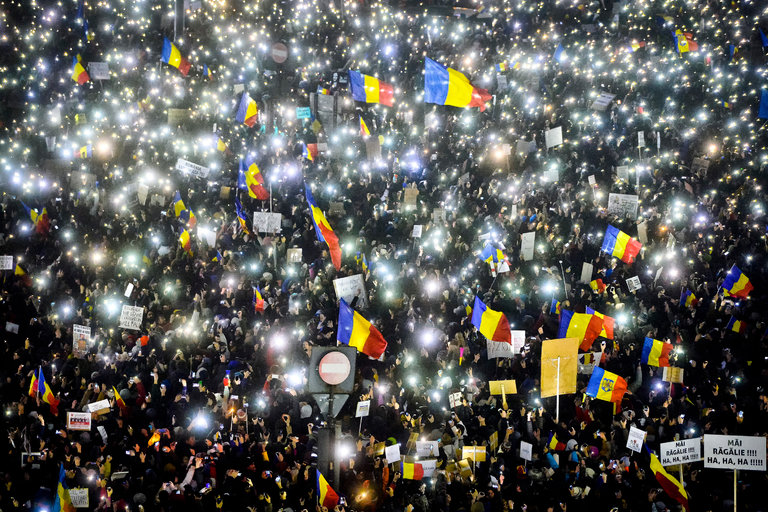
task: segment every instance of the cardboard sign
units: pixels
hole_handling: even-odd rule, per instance
[[[406,188],[403,192],[403,201],[406,206],[416,206],[417,202],[417,198],[419,194],[419,190],[415,188]]]
[[[14,270],[13,257],[14,256],[7,255],[3,255],[1,256],[0,257],[0,270]]]
[[[766,444],[763,436],[710,435],[704,436],[704,451],[703,456],[705,468],[717,468],[737,470],[766,471]]]
[[[559,395],[575,393],[577,389],[578,353],[580,340],[576,338],[547,339],[542,342],[540,363],[541,367],[541,390],[540,394],[541,398]]]
[[[101,414],[105,411],[109,412],[110,408],[110,404],[108,399],[104,399],[99,401],[91,403],[87,405],[88,412],[92,413],[95,412]]]
[[[72,489],[69,489],[70,499],[73,507],[78,508],[89,508],[89,490],[86,488],[76,488]]]
[[[395,462],[399,462],[401,458],[400,449],[400,444],[397,444],[385,447],[385,457],[387,464],[391,464]]]
[[[439,456],[439,441],[416,441],[415,446],[416,454],[418,457],[422,457]]]
[[[700,176],[704,175],[708,169],[710,162],[709,160],[702,158],[694,158],[691,167],[691,174]]]
[[[642,449],[643,444],[645,439],[646,432],[635,427],[631,425],[629,435],[627,441],[626,447],[631,450],[639,453]]]
[[[287,251],[287,259],[289,263],[301,263],[303,258],[303,253],[302,248],[288,248]]]
[[[308,119],[312,116],[310,107],[299,107],[296,109],[296,113],[297,119]]]
[[[687,439],[660,444],[660,449],[659,458],[662,465],[666,466],[700,461],[702,458],[701,445],[702,437]]]
[[[559,126],[548,130],[545,133],[545,139],[546,147],[549,148],[557,146],[563,143],[562,128],[563,127]]]
[[[520,457],[527,461],[532,461],[532,444],[521,440],[520,449]]]
[[[91,431],[91,413],[87,412],[77,412],[67,411],[67,423],[66,428],[69,430],[74,430]]]
[[[368,417],[370,410],[370,400],[364,400],[366,401],[361,401],[357,403],[355,418],[364,417]]]
[[[135,306],[123,305],[119,323],[119,327],[127,329],[140,330],[143,319],[144,308]]]
[[[283,214],[270,212],[253,212],[253,227],[256,231],[264,233],[276,233],[281,232],[282,228],[281,223]]]
[[[515,353],[513,345],[511,343],[503,342],[498,342],[490,340],[487,340],[487,359],[502,358],[510,358],[514,357]]]
[[[644,221],[637,225],[638,233],[638,238],[640,242],[644,245],[648,245],[648,236],[647,232],[648,226],[647,221]]]
[[[521,257],[524,261],[529,261],[533,260],[534,251],[535,245],[535,232],[529,232],[521,234],[521,247],[520,251]]]
[[[664,382],[677,383],[683,384],[684,374],[684,369],[676,367],[664,367],[663,370],[662,379]]]
[[[88,62],[88,71],[90,78],[97,80],[110,80],[110,73],[108,64],[105,62]]]
[[[207,178],[210,172],[210,168],[200,165],[194,163],[181,158],[179,158],[176,163],[175,169],[185,175],[191,175],[197,178],[203,179]]]
[[[489,440],[489,446],[491,451],[494,452],[498,449],[499,444],[498,435],[498,431],[495,431],[490,435]]]
[[[355,297],[359,298],[355,309],[367,309],[369,305],[364,280],[361,273],[346,277],[333,280],[335,295],[336,293],[337,300],[342,298],[350,305]]]
[[[588,284],[592,281],[592,277],[594,269],[593,264],[584,261],[582,269],[580,280],[581,283]]]
[[[610,193],[608,201],[608,213],[623,218],[636,218],[639,204],[639,200],[638,195]]]
[[[423,225],[414,225],[413,228],[411,236],[413,238],[421,238],[423,229]]]
[[[626,279],[627,286],[630,292],[632,292],[641,289],[642,287],[640,280],[638,276],[635,276],[630,278]]]
[[[73,324],[73,354],[75,357],[82,358],[88,350],[88,346],[91,336],[91,328],[88,326]]]

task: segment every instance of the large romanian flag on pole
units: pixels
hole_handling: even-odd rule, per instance
[[[684,486],[675,478],[666,471],[655,454],[651,453],[646,445],[646,449],[650,456],[650,468],[659,484],[668,496],[676,500],[682,506],[684,511],[689,511],[688,496]]]
[[[325,242],[328,246],[332,262],[337,271],[341,265],[341,248],[337,237],[324,215],[315,202],[309,186],[305,184],[305,193],[316,232],[317,238],[320,242]]]
[[[358,351],[363,353],[374,359],[379,359],[386,349],[387,344],[380,331],[361,315],[350,307],[343,298],[340,301],[337,338],[339,342],[346,345],[355,347]]]
[[[733,265],[726,276],[725,280],[722,284],[722,288],[725,296],[734,296],[740,298],[747,298],[749,294],[754,288],[749,279],[736,265]]]
[[[331,487],[318,469],[317,472],[317,485],[318,501],[319,505],[325,507],[329,510],[333,510],[339,501],[339,496]]]
[[[629,264],[633,263],[642,246],[640,242],[633,239],[628,235],[610,224],[606,230],[601,250],[620,259]]]
[[[487,90],[478,88],[471,84],[467,77],[459,71],[446,67],[429,58],[425,58],[425,91],[424,102],[457,107],[479,107],[481,111],[485,110],[485,102],[490,101],[492,97]]]
[[[493,310],[489,308],[476,296],[473,308],[471,322],[488,340],[499,342],[504,342],[511,343],[511,332],[508,320],[502,312]]]
[[[255,101],[244,91],[242,94],[238,109],[236,115],[236,120],[241,123],[245,124],[249,127],[253,127],[257,120],[258,109]]]
[[[38,373],[38,393],[44,402],[48,404],[52,414],[58,415],[58,410],[59,400],[54,395],[51,389],[45,380],[45,376],[41,368]]]
[[[60,468],[56,494],[52,511],[55,512],[75,512],[76,510],[72,503],[70,495],[69,489],[66,483],[66,475],[63,464],[60,464]]]
[[[191,67],[191,63],[186,58],[182,56],[179,50],[168,38],[164,38],[161,61],[169,65],[178,69],[182,75],[186,77]]]
[[[580,340],[580,350],[589,350],[597,337],[600,336],[603,328],[603,319],[595,314],[577,313],[567,310],[562,310],[558,335],[559,338],[576,338]]]
[[[349,70],[349,79],[351,92],[354,100],[367,103],[379,103],[390,107],[393,106],[393,86],[369,75],[365,75],[353,70]]]

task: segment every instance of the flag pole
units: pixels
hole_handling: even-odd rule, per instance
[[[684,488],[683,477],[683,465],[682,462],[679,466],[679,471],[680,483]]]
[[[565,295],[564,301],[568,299],[568,294],[567,289],[565,276],[562,264],[562,260],[559,260],[559,263],[563,280],[563,283]]]
[[[734,512],[737,512],[737,469],[734,469],[734,484],[733,491],[734,493],[733,498]]]
[[[556,423],[560,424],[559,423],[559,395],[560,373],[560,369],[561,357],[557,357],[557,366],[556,389]]]

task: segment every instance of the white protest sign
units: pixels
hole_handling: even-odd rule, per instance
[[[439,441],[416,441],[415,445],[416,453],[417,457],[422,457],[439,456]]]
[[[520,457],[525,460],[530,461],[532,460],[532,444],[521,440],[520,449]]]
[[[546,147],[549,148],[563,144],[562,127],[560,126],[548,130],[545,133],[545,139]]]
[[[134,287],[133,283],[129,283],[126,288],[124,295],[126,298],[130,297],[134,289]]]
[[[457,392],[449,394],[449,404],[450,408],[454,408],[460,406],[462,403],[462,396],[461,392]]]
[[[19,324],[7,321],[5,326],[5,330],[8,332],[12,332],[13,333],[18,334],[19,330]]]
[[[542,177],[542,181],[546,183],[554,183],[558,182],[559,178],[559,171],[556,169],[551,169],[544,171]]]
[[[766,443],[763,436],[710,435],[704,436],[704,451],[703,456],[705,468],[716,468],[740,470],[766,471]]]
[[[598,97],[594,100],[590,108],[594,110],[601,111],[605,111],[610,103],[615,97],[615,95],[604,91],[599,93]]]
[[[256,231],[267,233],[276,233],[281,231],[282,214],[269,212],[253,212],[253,226]]]
[[[588,182],[590,186],[596,186],[596,179],[594,175],[589,175],[588,178]]]
[[[175,169],[179,171],[184,174],[190,174],[193,176],[204,179],[208,177],[210,170],[209,168],[201,165],[199,165],[181,158],[179,158],[176,163]]]
[[[366,401],[361,401],[357,403],[356,412],[355,417],[368,417],[370,410],[370,400],[364,400]]]
[[[617,166],[616,169],[617,177],[619,180],[628,181],[629,179],[629,167],[624,165],[622,166]]]
[[[421,238],[422,235],[423,225],[414,225],[413,228],[411,236],[413,238]]]
[[[400,449],[400,444],[396,444],[389,446],[385,447],[385,457],[387,461],[387,465],[395,462],[399,462],[401,458]]]
[[[638,148],[642,148],[646,146],[645,145],[644,131],[640,131],[637,133],[638,139]]]
[[[83,357],[88,349],[88,343],[91,337],[91,328],[88,326],[73,324],[73,354],[76,357]]]
[[[502,274],[500,273],[505,273],[510,271],[510,268],[507,260],[506,259],[499,262],[497,270],[497,273]]]
[[[582,269],[580,280],[581,283],[588,284],[591,282],[594,268],[593,264],[584,261]]]
[[[119,327],[127,329],[139,330],[142,324],[144,308],[135,306],[123,305],[119,323]]]
[[[637,225],[638,233],[638,238],[640,242],[644,245],[648,245],[648,237],[647,233],[648,225],[646,220]]]
[[[524,261],[531,261],[533,258],[535,243],[535,232],[529,232],[521,234],[521,247],[520,251],[521,257]]]
[[[110,411],[110,404],[108,399],[103,399],[103,400],[91,403],[87,405],[88,412],[99,412],[105,410]]]
[[[502,358],[512,358],[515,354],[513,346],[511,343],[487,340],[487,359]]]
[[[85,412],[77,412],[67,411],[67,424],[66,428],[69,430],[78,430],[91,431],[91,413]]]
[[[436,469],[437,459],[429,459],[427,460],[422,460],[418,463],[422,465],[423,473],[423,477],[432,477]]]
[[[104,426],[99,425],[98,427],[97,425],[97,430],[99,433],[102,439],[104,444],[106,445],[108,439],[106,429]]]
[[[663,466],[675,465],[683,463],[688,463],[700,461],[702,459],[701,446],[702,437],[687,439],[660,444],[660,450],[659,457],[660,461]]]
[[[90,78],[97,80],[110,80],[110,73],[108,64],[105,62],[88,62],[88,69]]]
[[[630,292],[632,292],[641,289],[642,287],[639,277],[640,276],[635,276],[630,278],[626,279],[627,286]]]
[[[69,489],[70,500],[73,507],[78,508],[89,508],[89,490],[86,488],[76,488],[72,489]]]
[[[633,218],[637,217],[639,201],[638,195],[610,193],[608,203],[608,213],[619,216],[621,218]]]
[[[511,340],[512,352],[515,354],[520,353],[524,346],[526,341],[525,334],[525,330],[511,330]]]
[[[289,263],[301,263],[303,258],[303,253],[302,248],[288,248],[287,251],[287,259]]]
[[[362,273],[346,277],[333,280],[335,293],[338,299],[342,298],[350,305],[355,297],[359,297],[356,306],[357,309],[366,309],[368,306],[367,294]]]
[[[629,435],[627,441],[626,447],[633,451],[637,452],[641,452],[643,443],[644,443],[646,432],[631,425]]]
[[[216,236],[216,232],[214,230],[206,228],[207,227],[197,226],[197,236],[198,240],[204,240],[207,245],[212,248],[215,247]]]
[[[7,255],[4,255],[0,256],[0,270],[12,270],[14,269],[13,260],[13,256]]]

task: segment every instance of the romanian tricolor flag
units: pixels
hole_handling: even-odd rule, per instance
[[[255,161],[247,161],[251,159],[246,158],[246,162],[241,164],[244,168],[245,183],[250,197],[264,201],[269,198],[269,192],[264,186],[264,178],[259,169]]]
[[[601,278],[596,279],[590,282],[590,288],[597,293],[600,294],[604,293],[606,286],[603,282]]]
[[[504,72],[507,70],[507,66],[506,63],[503,62],[496,65],[495,68],[497,72]]]
[[[37,372],[33,372],[32,378],[30,384],[28,392],[28,395],[33,398],[35,397],[38,391],[38,383]]]
[[[186,229],[182,227],[180,230],[180,234],[179,241],[181,246],[185,251],[188,255],[192,255],[190,235]]]
[[[504,254],[502,250],[497,247],[492,243],[488,243],[483,249],[479,255],[479,258],[489,264],[496,263],[507,259],[506,255]]]
[[[265,309],[265,303],[262,295],[258,286],[254,288],[253,303],[254,307],[254,311],[263,313]]]
[[[38,393],[42,400],[49,405],[51,413],[58,416],[58,410],[59,400],[54,395],[51,389],[45,380],[44,374],[40,367],[38,374]]]
[[[236,120],[241,123],[245,124],[249,127],[253,127],[257,120],[258,109],[255,101],[244,91],[242,94],[238,109],[236,115]]]
[[[374,359],[379,359],[386,349],[387,344],[382,335],[369,321],[350,307],[343,298],[340,301],[340,309],[339,313],[337,338],[340,343],[355,347],[358,351],[363,353]]]
[[[485,110],[485,102],[489,101],[492,97],[487,90],[478,88],[472,85],[466,76],[460,72],[444,66],[429,58],[425,58],[425,89],[424,102],[457,107],[479,107],[481,111]]]
[[[22,202],[22,205],[28,215],[35,226],[36,232],[41,235],[44,236],[48,234],[50,227],[50,225],[46,208],[43,208],[42,213],[38,213],[37,209],[32,209]]]
[[[246,234],[251,234],[247,227],[247,218],[240,202],[239,197],[235,194],[235,203],[236,215],[241,228]]]
[[[644,343],[641,358],[641,363],[652,366],[663,367],[670,367],[669,355],[673,348],[672,344],[646,337]]]
[[[313,143],[307,144],[306,143],[303,145],[302,156],[310,161],[314,161],[317,157],[318,153],[318,147],[317,143]]]
[[[14,276],[18,276],[21,280],[24,285],[28,287],[32,286],[32,281],[26,270],[22,268],[20,264],[17,263],[14,270]]]
[[[333,510],[339,501],[339,496],[331,487],[318,469],[317,472],[317,484],[318,502],[320,506],[325,507],[329,510]]]
[[[183,57],[178,49],[168,38],[164,38],[161,61],[178,69],[182,75],[186,77],[191,67],[191,63],[184,57]]]
[[[337,235],[334,232],[322,211],[316,204],[314,200],[309,186],[305,184],[305,194],[310,210],[318,241],[325,242],[328,246],[331,259],[336,270],[339,270],[341,265],[341,258],[342,254]]]
[[[586,395],[598,399],[616,403],[620,403],[627,388],[627,384],[625,379],[613,373],[606,371],[601,368],[596,366],[594,369],[586,389]]]
[[[115,402],[118,406],[121,411],[126,410],[127,406],[123,399],[116,388],[113,385],[113,390]]]
[[[553,298],[551,302],[550,313],[551,314],[555,314],[560,315],[561,313],[561,302]]]
[[[640,242],[633,239],[628,235],[612,225],[609,225],[605,234],[601,250],[611,255],[616,257],[629,264],[633,263],[642,246]]]
[[[62,463],[61,462],[56,494],[52,510],[52,512],[75,512],[76,510],[72,503],[70,495],[69,489],[66,483],[66,474]]]
[[[92,146],[91,144],[87,144],[87,145],[80,147],[78,151],[76,156],[82,159],[91,158],[92,156]]]
[[[73,58],[73,68],[71,78],[79,84],[82,85],[89,81],[90,78],[87,72],[83,66],[81,62],[80,56],[79,54]]]
[[[686,289],[682,291],[679,303],[680,306],[685,306],[687,307],[694,306],[698,303],[698,299],[690,290]]]
[[[753,287],[748,277],[734,264],[726,276],[725,281],[721,284],[725,296],[734,296],[740,298],[747,298]]]
[[[603,323],[603,319],[595,314],[577,313],[567,310],[562,310],[558,336],[558,338],[576,338],[580,340],[580,349],[585,351],[590,349],[593,343],[602,331]]]
[[[362,74],[350,69],[349,74],[350,89],[354,100],[367,103],[379,103],[390,107],[393,106],[393,97],[394,91],[392,85],[381,81],[374,77]]]
[[[182,199],[178,190],[177,190],[175,194],[173,205],[175,217],[181,221],[186,223],[190,228],[194,228],[196,225],[196,218],[193,212],[186,208],[185,204]]]
[[[610,339],[614,339],[614,332],[615,320],[614,318],[598,312],[587,306],[584,311],[588,314],[593,314],[603,320],[603,324],[600,336]]]
[[[228,152],[228,147],[225,141],[220,137],[218,137],[217,140],[217,151],[224,153]]]
[[[370,136],[371,133],[369,129],[362,116],[361,114],[359,117],[359,121],[361,133],[361,135],[366,136]]]
[[[746,323],[743,321],[735,319],[732,315],[725,329],[741,334],[745,332],[746,328]]]
[[[679,54],[685,53],[691,51],[697,51],[699,47],[697,42],[693,41],[693,34],[688,32],[684,32],[678,28],[674,34],[674,39],[676,47]]]
[[[401,471],[403,479],[416,480],[421,480],[424,476],[424,472],[422,464],[418,463],[409,463],[401,462]]]
[[[212,75],[210,70],[207,65],[208,64],[204,64],[203,69],[203,76],[205,79],[210,80],[212,79]]]
[[[650,453],[650,468],[654,475],[657,481],[668,496],[676,500],[682,506],[684,511],[689,511],[688,498],[687,492],[682,484],[665,470],[656,455],[651,453],[646,446],[646,450]]]
[[[646,44],[643,40],[639,42],[634,42],[630,43],[630,48],[632,52],[634,52],[646,46]]]
[[[471,323],[489,340],[499,342],[504,342],[511,343],[511,332],[508,320],[502,312],[493,310],[489,308],[476,296],[472,312]]]
[[[547,446],[550,450],[557,451],[562,451],[566,449],[567,445],[559,440],[556,436],[554,432],[551,432],[548,441]]]

